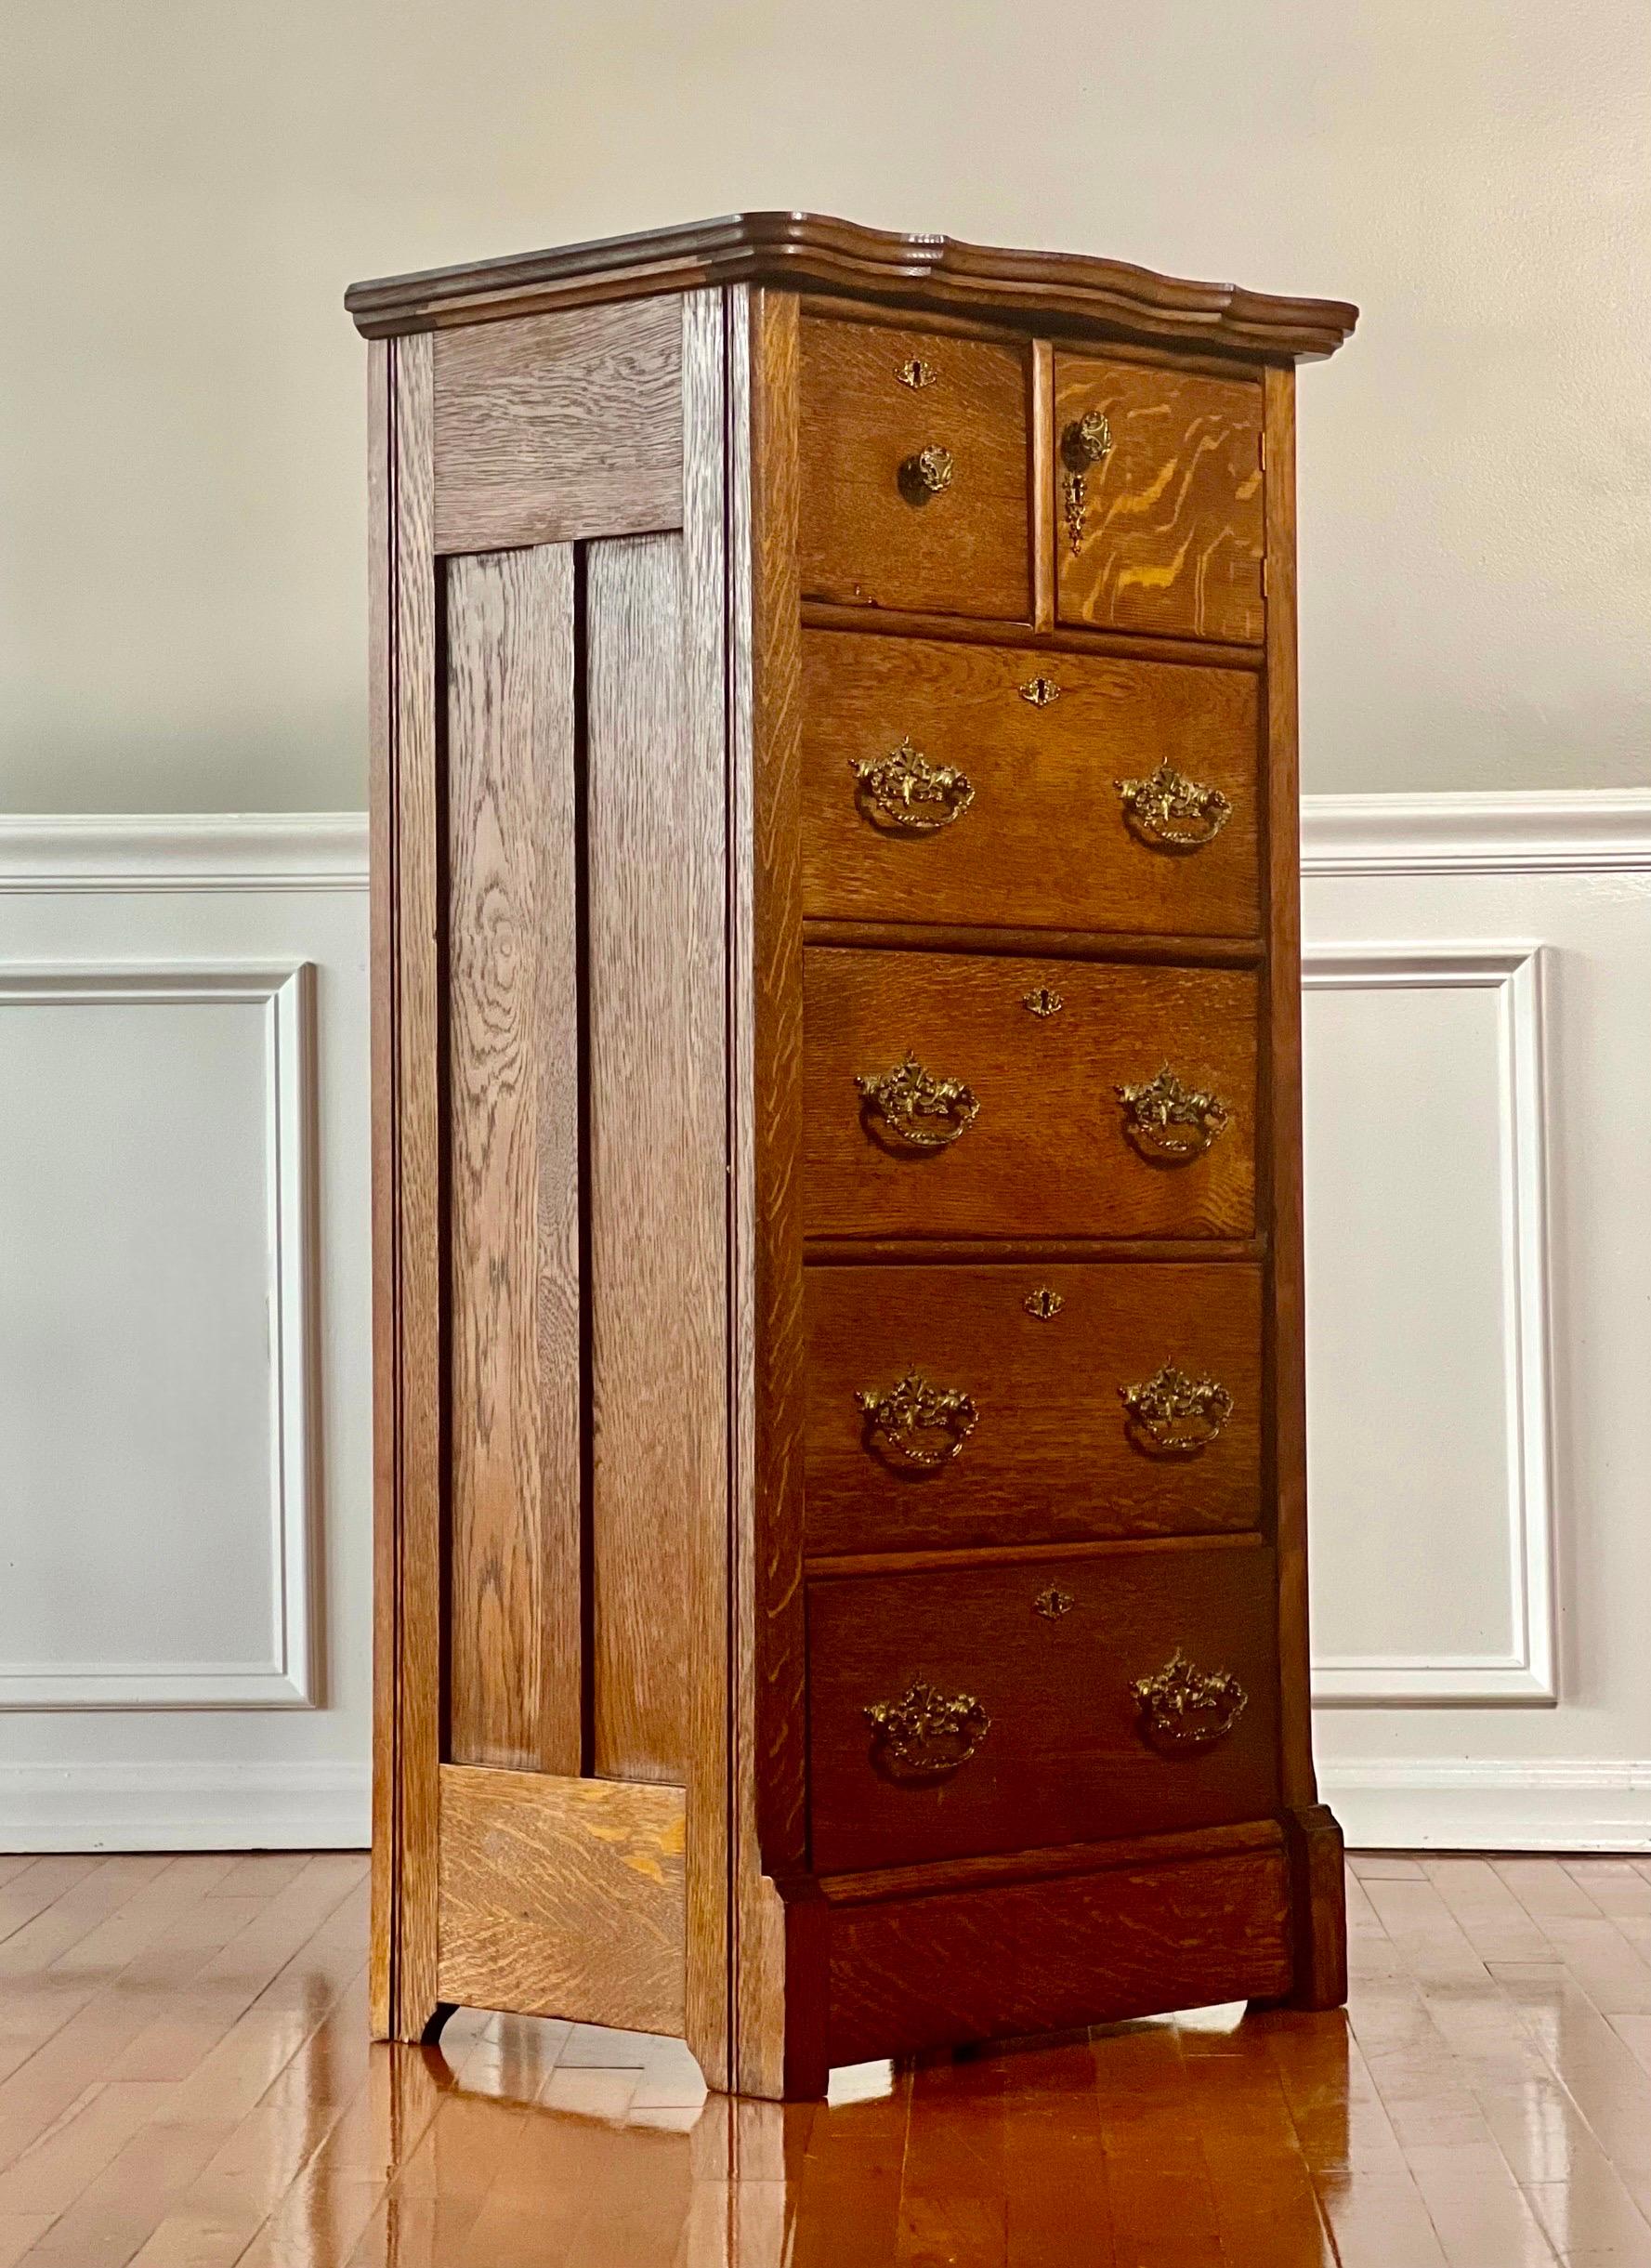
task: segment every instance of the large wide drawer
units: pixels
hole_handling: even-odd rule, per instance
[[[818,947],[805,952],[805,1095],[807,1230],[815,1235],[917,1237],[1248,1237],[1253,1229],[1257,981],[1252,972]]]
[[[1262,1370],[1261,1272],[1249,1265],[999,1265],[817,1266],[806,1272],[808,1396],[806,1494],[807,1549],[820,1554],[1022,1543],[1094,1537],[1249,1529],[1259,1525]]]
[[[1275,1555],[1257,1539],[1121,1546],[962,1569],[814,1580],[808,1593],[812,1859],[817,1871],[833,1872],[1230,1823],[1264,1816],[1277,1805]]]
[[[1251,936],[1260,929],[1257,791],[1260,680],[1251,671],[1092,658],[1023,649],[818,631],[806,635],[803,721],[804,912],[815,916],[953,924]]]
[[[801,503],[800,567],[804,596],[868,607],[1026,620],[1030,612],[1029,443],[1029,347],[832,317],[804,317],[801,326],[800,431]]]

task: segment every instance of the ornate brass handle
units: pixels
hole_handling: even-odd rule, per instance
[[[909,503],[921,505],[945,491],[951,484],[954,462],[951,451],[939,444],[930,444],[902,461],[898,470],[898,481],[901,492]]]
[[[958,1455],[977,1422],[977,1409],[971,1396],[962,1390],[936,1387],[914,1369],[884,1394],[864,1389],[856,1394],[856,1402],[865,1416],[867,1446],[901,1468],[933,1472]]]
[[[1120,1084],[1115,1091],[1124,1109],[1126,1133],[1142,1155],[1160,1162],[1183,1163],[1205,1152],[1229,1121],[1228,1106],[1211,1092],[1186,1088],[1166,1065],[1152,1082],[1137,1084]]]
[[[964,815],[974,800],[975,789],[967,775],[952,767],[931,764],[908,737],[882,757],[849,759],[858,783],[857,798],[863,816],[888,832],[909,835],[927,835],[953,824]]]
[[[905,1146],[921,1150],[936,1150],[955,1142],[973,1123],[980,1107],[970,1087],[958,1080],[934,1077],[910,1051],[898,1066],[881,1075],[858,1075],[855,1081],[867,1116],[880,1119],[889,1134]]]
[[[1211,842],[1225,825],[1232,813],[1231,802],[1220,790],[1188,780],[1165,760],[1146,779],[1113,782],[1121,801],[1126,825],[1150,846],[1173,851],[1197,850]]]
[[[1168,1360],[1151,1379],[1133,1384],[1120,1385],[1117,1391],[1127,1413],[1131,1434],[1166,1454],[1191,1455],[1217,1438],[1233,1413],[1234,1400],[1226,1387],[1209,1378],[1192,1380]]]
[[[1238,1679],[1225,1672],[1207,1672],[1198,1670],[1179,1648],[1160,1671],[1132,1683],[1131,1691],[1136,1702],[1142,1737],[1149,1746],[1169,1756],[1183,1758],[1207,1751],[1231,1733],[1247,1705],[1248,1697]]]
[[[973,1757],[991,1729],[991,1719],[978,1699],[965,1692],[947,1697],[926,1681],[913,1680],[900,1699],[867,1704],[863,1713],[873,1729],[876,1761],[896,1778],[934,1779],[955,1771]]]
[[[1063,428],[1062,453],[1067,464],[1074,470],[1084,471],[1102,462],[1112,452],[1113,441],[1109,422],[1105,413],[1097,410],[1090,410]]]
[[[1086,475],[1110,454],[1114,444],[1108,420],[1103,413],[1093,409],[1064,427],[1061,439],[1061,456],[1066,468],[1063,478],[1064,519],[1070,555],[1076,557],[1082,547],[1087,505]]]

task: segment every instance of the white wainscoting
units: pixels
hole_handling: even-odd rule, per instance
[[[1651,1068],[1644,1004],[1651,987],[1651,794],[1309,798],[1303,810],[1310,1466],[1316,1721],[1320,1780],[1352,1842],[1362,1846],[1651,1849],[1651,1653],[1644,1635],[1651,1562],[1641,1413],[1651,1392]]]
[[[357,817],[17,820],[0,822],[0,1843],[15,1848],[357,1843],[367,1836],[369,1523],[364,825]]]
[[[25,819],[0,822],[0,1502],[10,1588],[0,1603],[0,1844],[15,1848],[329,1845],[366,1840],[370,1710],[370,1481],[365,826],[353,817]],[[1651,1394],[1651,795],[1309,799],[1304,810],[1311,1462],[1317,1743],[1324,1792],[1362,1846],[1651,1849],[1651,1542],[1644,1417]]]

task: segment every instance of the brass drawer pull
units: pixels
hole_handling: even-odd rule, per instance
[[[1117,1388],[1127,1414],[1131,1435],[1161,1452],[1173,1455],[1193,1455],[1218,1438],[1234,1410],[1233,1396],[1224,1385],[1209,1378],[1191,1379],[1167,1360],[1151,1379]]]
[[[1086,475],[1111,453],[1113,441],[1108,420],[1102,412],[1092,410],[1064,427],[1061,439],[1061,456],[1066,468],[1063,478],[1063,514],[1069,552],[1076,557],[1083,544],[1087,504]]]
[[[1232,815],[1232,803],[1220,790],[1188,780],[1165,760],[1146,779],[1113,782],[1121,801],[1125,821],[1133,832],[1152,847],[1174,851],[1197,850],[1214,839]]]
[[[866,1446],[901,1469],[934,1472],[950,1462],[958,1454],[976,1425],[978,1411],[971,1396],[961,1390],[933,1386],[919,1371],[911,1370],[886,1393],[860,1389],[855,1398],[866,1420]]]
[[[1124,1109],[1126,1133],[1140,1153],[1154,1161],[1183,1163],[1205,1152],[1229,1122],[1229,1108],[1212,1092],[1186,1088],[1166,1065],[1151,1082],[1119,1085],[1115,1091]]]
[[[947,490],[952,482],[954,460],[950,451],[939,444],[930,444],[903,461],[898,471],[899,487],[907,501],[914,505],[922,505]]]
[[[931,764],[908,737],[882,757],[849,759],[857,782],[857,800],[863,817],[884,832],[907,835],[928,835],[953,824],[965,814],[974,800],[975,789],[967,775],[952,767]]]
[[[932,1076],[910,1050],[900,1065],[881,1075],[858,1075],[855,1082],[862,1099],[864,1116],[879,1119],[891,1135],[909,1147],[931,1152],[958,1140],[976,1118],[980,1104],[964,1082]]]
[[[1179,1649],[1160,1671],[1133,1682],[1130,1688],[1137,1705],[1142,1737],[1147,1744],[1167,1756],[1184,1758],[1209,1750],[1231,1733],[1247,1706],[1248,1697],[1238,1679],[1225,1672],[1202,1672]]]
[[[864,1715],[873,1729],[877,1761],[894,1777],[931,1779],[951,1773],[972,1759],[991,1729],[991,1719],[979,1700],[965,1692],[947,1697],[927,1682],[914,1679],[899,1700],[875,1702],[865,1707]]]

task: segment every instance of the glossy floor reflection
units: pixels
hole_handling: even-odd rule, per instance
[[[1205,2268],[1208,2263],[1357,2268],[1651,2268],[1651,1861],[1366,1858],[1354,1862],[1355,1997],[1349,2019],[1220,2011],[952,2060],[838,2073],[828,2105],[780,2108],[710,2099],[678,2047],[585,2027],[461,2014],[439,2052],[368,2048],[363,2006],[364,1863],[354,1855],[0,1859],[0,2268]]]

